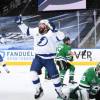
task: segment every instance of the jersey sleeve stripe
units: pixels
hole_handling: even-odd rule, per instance
[[[84,85],[80,84],[79,84],[79,87],[82,88],[89,89],[91,87],[89,86]]]

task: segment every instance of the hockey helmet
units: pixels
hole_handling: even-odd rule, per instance
[[[48,26],[52,31],[53,27],[50,25],[49,20],[45,19],[42,20],[41,19],[39,23],[41,23],[39,24],[43,23]]]

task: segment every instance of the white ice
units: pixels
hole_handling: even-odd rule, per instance
[[[8,66],[8,67],[11,72],[12,73],[7,74],[1,66],[0,69],[3,72],[0,75],[0,100],[35,100],[34,98],[35,88],[31,81],[30,72],[30,66],[25,66],[27,67],[21,66],[12,66],[14,67]],[[44,71],[43,74],[40,76],[42,85],[44,91],[44,95],[39,99],[41,100],[57,100],[57,96],[52,83],[51,80],[45,80],[44,77]],[[75,81],[79,82],[80,78],[83,73],[89,66],[83,66],[79,67],[76,67],[75,76]],[[68,73],[70,72],[67,72],[65,78],[64,83],[67,84],[68,84]],[[66,95],[67,92],[67,89],[65,88],[64,87],[63,91]]]

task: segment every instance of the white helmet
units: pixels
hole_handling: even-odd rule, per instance
[[[52,30],[53,28],[50,24],[48,20],[46,19],[41,20],[39,23],[44,23],[46,25]]]

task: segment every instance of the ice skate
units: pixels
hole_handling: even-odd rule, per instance
[[[43,90],[40,86],[39,90],[37,90],[34,96],[35,99],[39,99],[42,95],[43,97]]]
[[[9,70],[5,72],[7,72],[9,75],[10,71]]]
[[[67,100],[67,96],[65,95],[61,92],[59,93],[56,89],[57,95],[58,93],[57,99],[60,100]]]
[[[60,100],[67,100],[67,96],[63,95],[65,94],[61,94],[57,96],[57,99]]]

